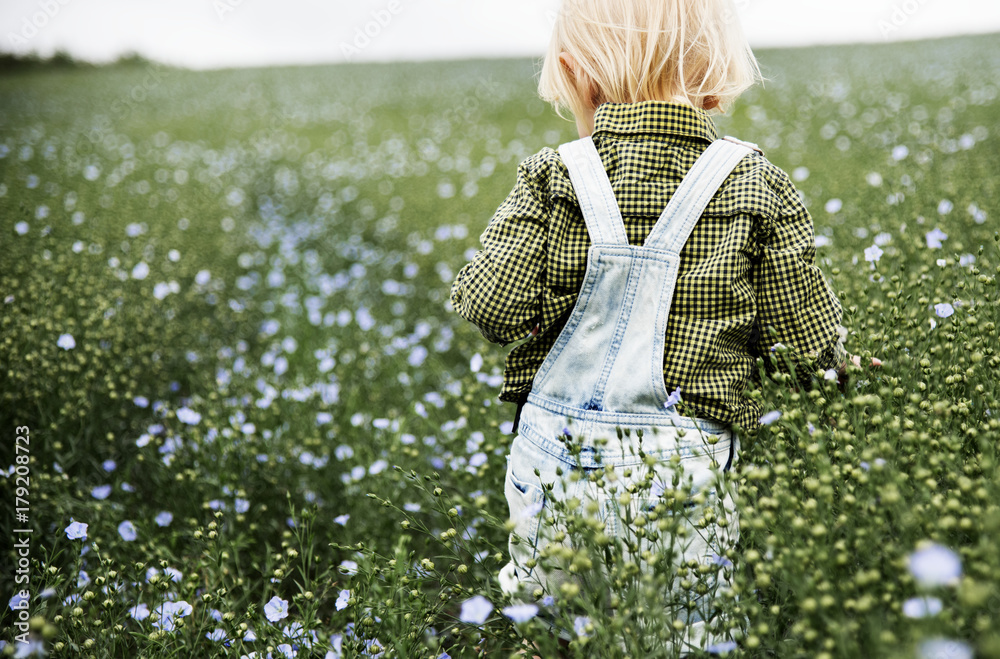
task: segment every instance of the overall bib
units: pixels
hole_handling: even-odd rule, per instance
[[[501,588],[510,595],[532,598],[540,591],[559,600],[561,585],[574,580],[587,593],[586,579],[563,570],[543,567],[546,559],[539,555],[562,525],[552,524],[551,501],[580,501],[579,510],[596,511],[608,538],[635,537],[625,522],[650,513],[666,494],[684,491],[685,531],[651,544],[639,541],[637,551],[624,550],[623,560],[634,560],[644,571],[643,551],[667,552],[672,564],[727,564],[724,554],[738,540],[738,521],[733,495],[722,476],[736,458],[740,442],[730,428],[714,421],[682,417],[670,403],[663,376],[666,327],[683,247],[709,202],[738,163],[753,150],[751,145],[729,138],[713,142],[687,174],[642,246],[630,246],[612,188],[591,137],[560,146],[592,242],[584,282],[571,315],[536,376],[521,413],[507,468],[505,492],[514,526],[510,546],[511,560],[500,573]],[[686,623],[685,642],[699,647],[714,640],[704,627],[712,620],[710,600],[677,587],[669,594],[687,607],[663,602],[662,614]],[[654,476],[652,491],[623,501],[621,495],[630,484],[638,484],[651,470]],[[720,569],[718,579],[720,590],[728,580]],[[568,535],[555,544],[571,546]]]

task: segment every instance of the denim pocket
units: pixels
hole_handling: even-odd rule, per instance
[[[519,477],[516,458],[512,458],[507,470],[505,482],[505,495],[508,503],[510,518],[514,526],[510,539],[509,548],[511,559],[518,567],[518,572],[522,578],[530,575],[532,570],[526,567],[525,562],[536,557],[540,520],[545,497],[540,483]]]

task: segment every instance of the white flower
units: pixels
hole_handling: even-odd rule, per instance
[[[347,607],[351,594],[350,590],[341,590],[336,601],[335,606],[337,611],[340,611]]]
[[[76,348],[76,343],[74,338],[70,333],[61,334],[57,341],[57,346],[65,350],[70,350]]]
[[[149,274],[150,270],[149,266],[145,262],[141,261],[133,267],[131,274],[132,278],[138,280],[142,280],[146,279]]]
[[[951,584],[957,582],[962,573],[962,567],[960,558],[954,551],[938,544],[931,543],[911,554],[909,558],[909,570],[916,580],[922,585],[927,587]]]
[[[872,245],[874,246],[869,247],[864,250],[865,260],[869,262],[878,262],[880,258],[884,253],[882,249],[876,245]]]
[[[838,198],[834,198],[826,202],[825,207],[826,212],[833,214],[840,212],[843,206],[842,200]]]

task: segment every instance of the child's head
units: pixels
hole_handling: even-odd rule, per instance
[[[760,78],[760,71],[739,23],[732,0],[562,0],[549,49],[544,62],[539,85],[540,96],[560,110],[567,107],[577,117],[603,102],[624,103],[658,100],[684,103],[703,109],[725,108]]]

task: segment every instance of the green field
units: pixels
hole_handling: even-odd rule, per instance
[[[543,657],[558,656],[539,619],[514,624],[494,578],[506,560],[504,473],[513,408],[497,401],[504,355],[448,309],[448,288],[514,181],[517,162],[540,149],[575,138],[575,129],[534,96],[535,62],[517,60],[333,66],[194,72],[143,65],[5,73],[0,79],[0,433],[4,438],[1,584],[5,654],[41,647],[16,644],[23,609],[30,637],[53,657],[509,657],[524,638],[537,640]],[[744,440],[738,483],[743,541],[731,561],[738,590],[724,598],[727,610],[750,621],[731,657],[1000,657],[1000,433],[999,246],[1000,38],[988,36],[927,42],[760,52],[767,83],[749,92],[718,124],[721,132],[759,143],[773,162],[791,173],[815,219],[818,261],[842,300],[849,352],[885,361],[882,370],[853,371],[846,395],[819,373],[813,390],[794,391],[780,372],[749,393],[782,417]],[[580,657],[657,657],[678,628],[657,581],[623,573],[604,584],[623,596],[614,616],[599,610],[594,593],[560,593],[548,612],[579,633],[565,653]],[[961,576],[936,586],[910,559],[926,541],[940,546],[936,570],[955,552]],[[482,624],[461,622],[461,605],[479,595],[494,606]],[[573,561],[616,561],[584,533]]]

